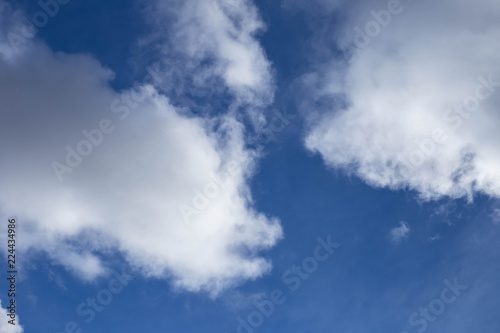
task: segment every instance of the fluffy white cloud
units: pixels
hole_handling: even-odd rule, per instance
[[[22,326],[19,325],[19,318],[16,313],[15,325],[10,324],[9,325],[8,320],[12,320],[6,315],[8,314],[7,310],[2,307],[2,304],[0,300],[0,332],[3,333],[21,333],[24,331],[22,327]]]
[[[399,227],[395,227],[390,230],[389,234],[391,242],[395,243],[399,243],[404,239],[408,238],[408,235],[410,231],[410,229],[407,223],[405,222],[400,222],[400,226]]]
[[[206,119],[193,116],[187,109],[174,107],[151,86],[140,86],[120,94],[113,91],[107,83],[114,75],[88,56],[55,54],[43,46],[33,42],[13,62],[0,59],[0,181],[0,220],[12,215],[18,216],[23,241],[19,243],[19,251],[45,251],[57,262],[88,280],[106,271],[101,254],[117,250],[136,268],[146,276],[170,278],[177,287],[193,291],[204,290],[214,294],[238,282],[259,277],[270,269],[270,262],[259,256],[259,251],[275,244],[282,232],[277,220],[254,211],[248,183],[256,156],[254,152],[244,149],[243,126],[229,116]]]
[[[352,15],[337,41],[339,45],[350,47],[348,51],[355,51],[346,68],[340,70],[333,65],[324,68],[318,94],[332,96],[345,95],[346,105],[342,110],[329,112],[314,120],[315,124],[306,138],[306,146],[311,150],[320,153],[329,166],[343,169],[360,177],[373,186],[400,189],[406,188],[416,190],[427,200],[445,196],[470,198],[478,192],[500,197],[500,159],[498,127],[500,123],[500,115],[497,111],[500,101],[500,65],[498,61],[500,29],[500,3],[484,0],[474,2],[445,0],[438,3],[426,1],[402,2],[397,14],[392,14],[388,19],[388,1],[365,1],[346,11]],[[353,33],[357,26],[366,36]],[[379,13],[377,21],[371,10]]]
[[[150,43],[157,46],[161,53],[167,69],[172,80],[165,81],[161,88],[167,90],[188,90],[194,95],[204,94],[211,96],[229,93],[233,98],[230,109],[239,111],[242,107],[256,124],[266,123],[263,109],[273,102],[275,85],[272,73],[272,66],[258,40],[258,36],[265,28],[255,5],[249,0],[209,0],[163,1],[159,0],[151,3],[146,13],[147,20],[152,22],[156,36],[152,38],[156,43]]]

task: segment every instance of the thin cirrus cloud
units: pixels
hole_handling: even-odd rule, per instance
[[[500,163],[498,127],[500,123],[498,108],[500,104],[500,67],[498,62],[500,29],[499,2],[483,0],[473,2],[447,0],[438,2],[400,2],[396,14],[392,14],[390,19],[380,11],[388,12],[388,1],[365,1],[346,11],[351,13],[343,28],[336,32],[337,44],[343,47],[348,57],[345,67],[339,68],[338,63],[318,64],[324,74],[316,92],[320,96],[344,96],[346,105],[338,110],[331,110],[312,120],[313,124],[305,140],[307,148],[320,154],[328,166],[341,169],[357,175],[373,186],[394,189],[409,189],[417,191],[423,199],[436,199],[444,196],[472,198],[475,193],[484,193],[496,197],[500,196]],[[364,32],[364,36],[354,31],[355,27]],[[379,13],[377,20],[372,12]]]
[[[282,231],[278,220],[254,210],[248,182],[253,172],[257,154],[245,148],[244,127],[230,115],[205,118],[194,116],[186,108],[174,106],[151,85],[141,85],[118,94],[108,86],[114,74],[87,55],[70,55],[53,52],[34,39],[14,56],[3,52],[0,58],[0,93],[2,121],[0,125],[0,156],[5,163],[0,164],[0,216],[16,213],[24,236],[19,251],[44,251],[55,261],[87,281],[107,272],[106,259],[100,254],[118,250],[133,267],[146,276],[170,279],[175,287],[191,291],[204,291],[214,295],[231,286],[264,275],[271,267],[270,262],[259,255],[260,251],[273,246],[281,236]],[[247,75],[245,64],[228,66],[226,76],[228,84],[255,85],[261,79],[256,76],[234,83],[231,78],[240,70]],[[90,140],[87,133],[93,133],[96,144],[81,144]],[[12,27],[3,26],[0,35],[5,36]],[[200,199],[200,192],[206,196]]]

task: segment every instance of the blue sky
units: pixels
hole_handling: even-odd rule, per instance
[[[0,282],[0,333],[121,332],[314,332],[498,332],[500,201],[499,112],[499,5],[489,1],[394,1],[205,0],[167,1],[45,1],[50,15],[36,1],[0,1],[0,219],[17,218],[17,325],[6,323],[7,279]],[[7,268],[7,226],[1,233],[1,267]],[[37,14],[47,18],[32,37],[25,35]]]

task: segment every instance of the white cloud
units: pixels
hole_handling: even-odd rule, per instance
[[[436,241],[441,239],[441,235],[439,234],[435,234],[435,235],[428,238],[428,241]]]
[[[17,13],[13,10],[9,4],[2,0],[0,0],[0,58],[3,58],[5,60],[10,60],[15,56],[16,48],[22,44],[23,38],[15,38],[13,37],[20,36],[20,32],[21,27],[18,23],[18,17]]]
[[[400,222],[400,226],[398,227],[394,227],[394,228],[390,230],[389,234],[391,242],[395,243],[399,243],[404,239],[408,238],[408,235],[410,231],[410,229],[407,223],[405,222]]]
[[[474,2],[445,0],[438,2],[420,2],[403,3],[403,12],[392,16],[392,21],[348,62],[347,68],[338,71],[335,65],[324,66],[325,82],[321,83],[317,94],[335,96],[342,93],[348,102],[343,111],[329,112],[314,120],[315,124],[306,138],[306,145],[310,150],[320,153],[328,165],[357,175],[373,186],[394,189],[410,189],[418,191],[423,199],[435,199],[443,196],[472,198],[474,193],[481,192],[493,196],[500,196],[500,159],[498,127],[500,123],[500,115],[497,111],[500,101],[500,66],[498,62],[500,30],[500,3],[484,0]],[[387,8],[387,1],[366,1],[356,5],[357,11],[345,11],[353,13],[338,40],[339,45],[353,45],[354,27],[365,28],[365,23],[375,20],[369,13]],[[476,111],[454,111],[454,104],[474,103],[476,93],[482,97]],[[485,86],[484,82],[490,80],[496,83]]]
[[[249,111],[267,106],[273,101],[275,87],[270,64],[256,36],[263,31],[265,27],[253,2],[248,0],[189,0],[187,1],[156,1],[147,13],[148,20],[154,22],[155,31],[160,34],[161,48],[164,56],[168,58],[167,68],[180,65],[171,61],[171,57],[176,51],[182,55],[181,76],[188,76],[193,83],[205,89],[209,88],[212,92],[221,90],[221,82],[236,99],[233,107],[243,106]]]
[[[19,325],[19,317],[16,313],[15,324],[16,325],[9,324],[7,321],[12,320],[9,316],[8,318],[8,313],[6,309],[2,307],[2,304],[0,300],[0,332],[3,333],[21,333],[24,331],[22,327],[22,326]]]
[[[214,294],[234,284],[261,276],[271,268],[270,262],[259,256],[259,251],[273,246],[282,234],[278,219],[265,216],[254,210],[248,182],[257,154],[244,148],[243,126],[229,116],[207,119],[195,117],[186,109],[173,106],[151,86],[140,86],[133,90],[117,94],[107,85],[113,74],[88,56],[57,54],[34,42],[13,62],[0,61],[0,115],[0,156],[4,162],[0,164],[0,219],[13,215],[18,217],[23,239],[19,244],[19,251],[45,251],[56,261],[85,279],[91,279],[107,270],[100,254],[117,250],[144,275],[171,279],[176,286],[192,291],[204,290]],[[82,140],[90,141],[81,132],[96,129],[105,117],[111,120],[114,132],[93,137],[101,144],[91,146],[92,152],[59,181],[51,165],[55,161],[66,165],[67,148],[85,150]],[[196,190],[210,192],[214,185],[213,177],[227,179],[226,167],[232,164],[238,166],[219,194],[199,204],[190,224],[185,222],[179,210],[181,204],[193,206]]]
[[[500,224],[500,209],[494,207],[493,212],[490,216],[492,219],[494,224]]]

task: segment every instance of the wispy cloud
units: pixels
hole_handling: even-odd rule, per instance
[[[441,239],[441,235],[439,234],[435,234],[435,235],[428,238],[428,241],[436,241]]]
[[[492,214],[490,215],[494,224],[500,224],[500,209],[496,208],[494,208]]]
[[[150,41],[159,51],[161,60],[172,75],[162,84],[161,89],[176,90],[179,94],[179,88],[199,96],[221,96],[228,95],[232,98],[230,110],[247,114],[257,124],[265,122],[264,109],[271,104],[274,98],[275,88],[272,66],[257,38],[266,28],[254,3],[250,0],[231,0],[227,1],[209,0],[153,1],[145,12],[148,22],[152,22],[155,32]]]
[[[394,228],[390,230],[389,235],[391,242],[395,243],[396,244],[400,243],[401,241],[408,238],[408,234],[410,233],[410,229],[407,223],[402,221],[399,227],[394,227]]]

